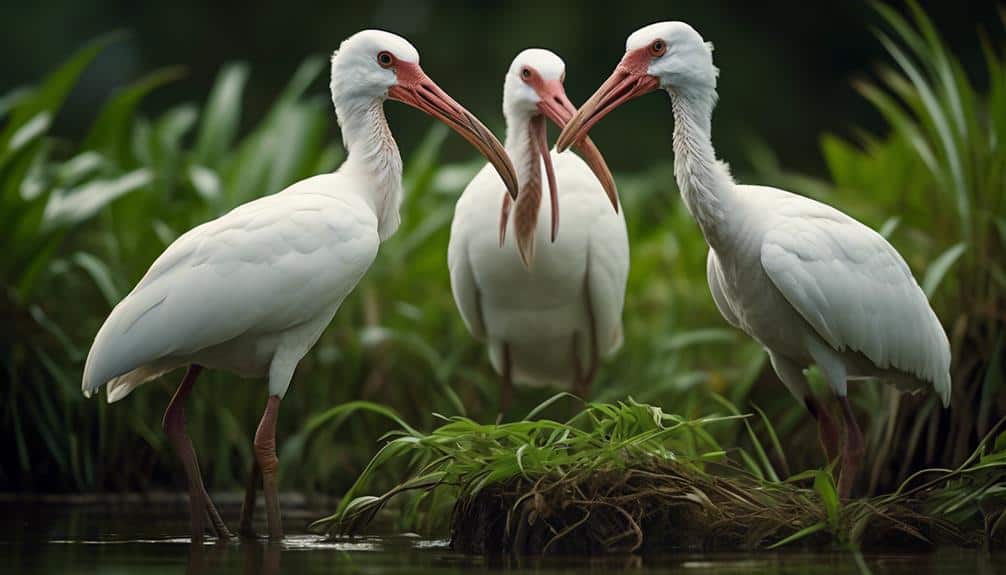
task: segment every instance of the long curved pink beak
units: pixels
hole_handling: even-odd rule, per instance
[[[388,90],[388,97],[412,106],[436,118],[451,128],[482,153],[500,175],[511,197],[516,198],[518,193],[518,182],[515,170],[503,146],[493,134],[474,116],[452,98],[427,76],[417,63],[398,62],[395,69],[398,82]]]
[[[537,108],[551,121],[561,129],[566,127],[577,111],[575,107],[568,98],[561,82],[557,80],[545,82],[535,90],[541,99]],[[619,212],[619,205],[616,185],[612,175],[601,153],[594,143],[587,136],[573,146],[597,178],[609,199],[615,212]],[[557,223],[553,221],[553,238],[555,233],[554,229]],[[552,213],[557,214],[555,205]]]
[[[649,59],[647,48],[640,48],[627,53],[612,74],[582,106],[561,132],[556,145],[558,151],[563,151],[582,139],[598,121],[619,106],[629,100],[659,88],[659,80],[646,72]]]

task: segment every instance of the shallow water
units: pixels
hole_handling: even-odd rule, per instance
[[[190,545],[187,536],[187,520],[185,504],[74,505],[7,503],[0,505],[0,573],[235,573],[269,575],[277,573],[363,573],[377,575],[389,573],[433,574],[520,571],[539,573],[602,573],[625,569],[648,574],[737,574],[746,573],[838,575],[847,573],[910,574],[995,573],[1006,567],[1006,556],[951,549],[921,554],[898,553],[868,554],[786,552],[747,554],[675,554],[594,558],[486,558],[452,553],[446,540],[432,540],[409,535],[358,538],[327,542],[306,533],[304,526],[317,513],[292,510],[286,512],[287,539],[281,544],[245,543]],[[231,526],[236,526],[236,509],[221,509]]]

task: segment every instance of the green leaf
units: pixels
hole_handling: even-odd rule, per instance
[[[104,262],[93,255],[85,252],[77,252],[72,257],[72,261],[86,271],[99,289],[104,297],[110,308],[115,306],[121,299],[120,293],[116,286],[111,272]]]
[[[155,71],[126,87],[121,89],[106,103],[93,124],[90,132],[82,145],[83,149],[99,150],[122,166],[127,163],[131,142],[132,122],[136,109],[142,100],[155,89],[181,77],[185,73],[182,68],[175,67]]]
[[[361,400],[348,402],[331,408],[310,418],[304,429],[310,433],[332,420],[346,416],[358,411],[364,411],[377,414],[391,420],[411,435],[416,436],[421,435],[418,431],[406,423],[392,408],[371,402]]]
[[[839,513],[839,508],[840,504],[835,484],[831,473],[827,470],[819,470],[816,474],[814,482],[814,489],[819,496],[826,513],[828,524],[834,528],[838,525]]]
[[[962,160],[944,110],[940,105],[931,85],[927,81],[924,75],[899,46],[883,33],[877,33],[878,37],[888,52],[895,60],[910,80],[918,95],[930,120],[935,127],[950,171],[962,229],[971,230],[971,206],[967,188]]]
[[[822,522],[819,522],[799,530],[791,535],[767,547],[766,549],[776,549],[790,544],[805,538],[811,535],[827,528],[826,524]]]
[[[923,290],[927,297],[932,298],[944,277],[949,270],[965,251],[967,246],[963,243],[958,243],[948,249],[934,260],[928,267],[925,273],[922,284]]]
[[[8,147],[13,135],[32,118],[44,113],[54,116],[77,81],[80,75],[94,59],[103,50],[112,42],[122,37],[122,33],[113,33],[98,38],[85,45],[53,72],[47,76],[41,85],[31,90],[30,94],[22,96],[12,110],[6,127],[0,134],[0,153]]]
[[[721,328],[706,328],[679,332],[672,335],[661,342],[659,348],[664,351],[675,351],[698,345],[707,345],[717,343],[731,343],[737,340],[737,334],[732,330]]]
[[[81,183],[82,181],[92,177],[99,171],[108,166],[107,162],[104,156],[94,151],[85,151],[71,158],[59,166],[56,171],[56,184],[60,186],[75,186]]]
[[[18,104],[22,100],[30,95],[32,91],[29,87],[20,87],[12,90],[0,97],[0,120],[2,120],[10,110]]]
[[[139,189],[151,183],[154,178],[153,172],[145,168],[140,168],[116,178],[97,180],[85,184],[73,191],[51,195],[45,209],[43,228],[48,230],[75,224],[90,218],[110,202],[126,194]]]
[[[892,216],[885,221],[878,231],[879,234],[886,239],[890,240],[890,237],[900,224],[901,220],[901,216]]]
[[[197,162],[209,166],[216,166],[232,146],[239,127],[244,89],[249,75],[249,69],[246,63],[233,63],[224,67],[218,75],[203,113],[195,147],[194,157]]]
[[[774,426],[764,411],[752,402],[751,406],[760,417],[767,432],[774,450],[782,463],[782,467],[786,474],[789,475],[789,465],[784,451]]]
[[[524,417],[524,421],[530,421],[539,415],[549,407],[561,399],[567,397],[577,401],[582,401],[582,399],[568,392],[558,392],[539,404],[534,408]]]
[[[188,175],[189,180],[193,187],[203,200],[209,203],[213,204],[219,201],[222,195],[222,184],[217,173],[213,170],[197,164],[189,166]]]
[[[786,478],[785,482],[790,483],[795,483],[817,478],[817,476],[820,470],[810,469],[790,476]]]
[[[13,133],[8,143],[7,150],[10,152],[15,152],[23,148],[30,143],[36,140],[46,133],[51,124],[52,116],[51,112],[45,111],[39,113],[26,122]]]

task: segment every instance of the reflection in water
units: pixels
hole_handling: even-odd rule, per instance
[[[657,574],[686,575],[760,573],[829,575],[866,573],[902,575],[993,574],[997,565],[1006,564],[1006,556],[953,549],[921,554],[899,553],[868,553],[858,556],[847,553],[670,553],[657,556],[555,557],[482,557],[461,555],[450,551],[447,541],[400,535],[326,541],[309,534],[288,536],[281,544],[262,540],[245,542],[191,544],[181,535],[188,529],[185,505],[170,508],[31,506],[0,507],[0,572],[37,573],[102,573],[159,574],[163,573],[269,575],[281,573],[365,573],[375,575],[405,572],[416,574],[481,573],[565,573],[580,575],[628,570],[644,575]],[[292,515],[286,532],[302,534],[311,514]]]
[[[242,555],[243,571],[244,575],[276,575],[280,573],[282,554],[286,545],[282,543],[262,540],[258,541],[241,541],[240,544],[188,545],[188,561],[186,571],[186,575],[198,575],[222,572],[234,563],[234,556],[238,554]]]

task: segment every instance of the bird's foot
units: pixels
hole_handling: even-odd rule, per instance
[[[207,514],[209,518],[209,527],[214,536],[219,540],[224,541],[228,541],[232,539],[233,535],[227,527],[208,495],[205,496]]]

